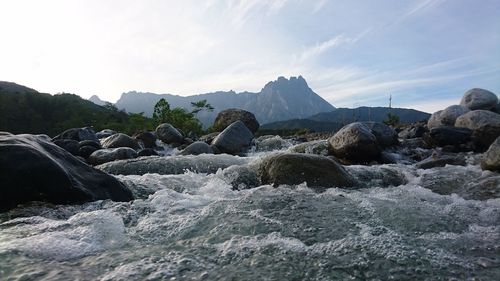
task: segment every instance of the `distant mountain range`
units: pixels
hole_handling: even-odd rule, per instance
[[[412,109],[381,107],[359,107],[354,109],[344,108],[339,108],[329,112],[325,112],[314,115],[304,119],[296,119],[265,124],[261,126],[261,129],[268,130],[279,130],[308,129],[315,132],[328,131],[335,131],[347,124],[358,121],[369,121],[382,122],[387,119],[388,112],[397,115],[400,119],[400,123],[407,124],[429,119],[430,114]]]
[[[92,95],[94,96],[91,96],[88,100],[94,103],[95,104],[102,106],[106,104],[107,102],[103,100],[102,100],[96,95]]]
[[[214,107],[214,112],[200,112],[197,116],[206,127],[212,124],[218,112],[228,108],[240,108],[254,113],[256,117],[261,124],[277,121],[298,118],[305,118],[318,113],[331,111],[335,109],[333,106],[310,89],[303,76],[287,78],[281,77],[274,81],[267,83],[260,92],[256,93],[247,92],[237,93],[233,91],[224,92],[224,91],[183,97],[179,95],[146,93],[136,92],[135,91],[124,93],[115,105],[119,109],[124,109],[128,112],[137,113],[144,112],[146,116],[151,116],[156,102],[163,98],[169,103],[171,107],[182,107],[188,110],[191,110],[191,102],[205,100]]]

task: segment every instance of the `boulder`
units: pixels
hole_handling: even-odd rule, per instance
[[[330,158],[312,154],[290,153],[284,153],[271,156],[263,161],[259,169],[261,176],[261,180],[263,184],[272,184],[276,186],[283,184],[294,185],[306,182],[309,187],[321,187],[325,188],[332,187],[349,187],[355,185],[356,181],[342,166]]]
[[[210,133],[206,135],[201,136],[199,139],[199,141],[202,141],[208,143],[206,144],[211,144],[213,140],[214,139],[221,133],[219,132],[212,132],[214,133]]]
[[[443,167],[447,165],[454,165],[465,166],[466,162],[464,158],[460,156],[456,155],[433,155],[415,164],[415,167],[419,169],[429,169],[437,167]]]
[[[148,156],[158,156],[158,154],[155,149],[150,148],[147,148],[139,150],[137,154],[139,156],[137,157]]]
[[[224,181],[228,184],[232,186],[233,190],[241,190],[253,188],[260,186],[261,184],[260,178],[257,171],[247,165],[233,165],[221,171],[220,175]]]
[[[483,154],[483,157],[481,162],[481,166],[483,170],[490,170],[500,172],[500,137],[498,137],[491,145],[487,151]]]
[[[0,210],[4,211],[15,207],[20,204],[32,201],[42,201],[57,204],[75,204],[98,200],[111,199],[117,201],[129,201],[133,199],[132,193],[121,183],[117,179],[82,162],[65,150],[46,140],[33,135],[22,135],[0,134]]]
[[[218,131],[222,131],[223,130],[235,122],[239,121],[243,122],[248,129],[254,134],[259,128],[260,124],[252,113],[241,109],[227,109],[218,113],[213,125],[213,128]]]
[[[415,124],[413,124],[405,128],[401,131],[398,133],[398,137],[403,139],[407,139],[420,138],[427,132],[428,132],[427,126],[423,124],[419,123]]]
[[[466,92],[462,98],[460,105],[464,106],[471,110],[490,110],[495,108],[498,102],[498,97],[493,93],[487,90],[482,89],[478,88],[474,88]]]
[[[183,150],[178,154],[183,155],[190,155],[209,154],[214,154],[212,147],[205,142],[201,141],[197,141],[189,145]]]
[[[294,146],[289,149],[289,151],[299,153],[315,154],[324,156],[328,155],[328,150],[329,144],[327,140],[315,140],[317,141],[313,141],[301,143]]]
[[[117,147],[119,148],[114,148],[97,150],[91,154],[88,158],[88,162],[93,165],[98,165],[109,162],[117,160],[130,159],[138,157],[137,152],[135,150],[128,147]]]
[[[56,139],[58,140],[53,140],[54,144],[55,144],[64,149],[73,155],[79,155],[79,145],[78,141],[70,139]]]
[[[440,127],[432,128],[429,133],[429,138],[426,139],[427,143],[432,146],[438,146],[440,147],[448,145],[456,145],[465,144],[471,140],[472,130],[466,128],[462,128],[446,126],[442,126]]]
[[[171,125],[167,123],[164,123],[159,125],[156,129],[156,135],[158,139],[167,144],[182,144],[184,139],[183,134],[182,136],[181,132]]]
[[[236,121],[229,126],[225,129],[212,141],[212,145],[216,146],[221,152],[231,154],[238,154],[244,152],[251,144],[253,139],[253,135],[251,131],[246,127],[242,121]]]
[[[290,147],[291,146],[289,142],[283,139],[279,136],[266,136],[265,138],[261,137],[256,140],[256,150],[259,151],[268,151],[279,150]]]
[[[335,135],[328,139],[330,152],[335,156],[354,162],[368,162],[378,158],[380,155],[381,150],[378,144],[377,139],[368,127],[362,123],[356,122],[345,126],[335,134]]]
[[[116,134],[116,131],[109,129],[103,129],[105,130],[101,130],[101,131],[96,133],[97,138],[100,139],[106,138],[114,134]]]
[[[98,142],[90,140],[83,140],[85,141],[81,141],[78,143],[79,147],[88,146],[92,146],[96,148],[97,149],[102,149],[102,147],[100,143],[101,142]]]
[[[379,145],[383,148],[398,144],[398,135],[394,129],[382,123],[376,122],[363,122],[364,125],[368,127],[371,131],[371,132],[376,138]]]
[[[457,118],[462,115],[470,111],[468,108],[461,105],[452,105],[441,111],[439,111],[433,114],[430,119],[429,118],[428,125],[429,129],[434,128],[441,126],[454,126],[455,123]]]
[[[134,139],[127,135],[122,133],[118,133],[106,138],[102,141],[102,146],[105,148],[111,148],[128,147],[134,149],[139,149],[139,145],[138,144]]]
[[[475,110],[467,113],[457,118],[455,125],[457,127],[463,127],[473,130],[472,139],[478,150],[483,150],[487,149],[500,134],[500,114],[495,113],[491,111],[483,110]]]
[[[156,141],[157,139],[155,134],[151,132],[147,131],[145,132],[141,132],[133,135],[133,137],[138,143],[142,143],[143,147],[146,148],[152,148],[156,147]]]
[[[91,154],[97,150],[99,149],[94,146],[88,145],[84,145],[86,146],[82,146],[79,148],[78,155],[85,159],[87,159]]]
[[[69,129],[60,134],[53,138],[53,140],[64,139],[69,139],[77,141],[89,140],[98,141],[96,134],[92,128],[88,127],[83,127],[85,128],[75,128]]]

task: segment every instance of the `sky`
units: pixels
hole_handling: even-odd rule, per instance
[[[95,94],[104,100],[115,102],[123,92],[135,91],[189,95],[225,90],[258,92],[268,82],[280,76],[303,76],[314,91],[336,107],[387,106],[391,94],[393,107],[414,108],[430,112],[458,103],[466,90],[477,87],[484,88],[500,95],[500,0],[379,0],[375,1],[361,0],[171,0],[0,0],[0,80],[14,82],[48,93],[70,92],[87,98]]]

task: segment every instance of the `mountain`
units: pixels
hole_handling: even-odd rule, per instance
[[[15,82],[0,81],[0,91],[4,92],[15,93],[23,93],[27,92],[32,93],[38,93],[37,91],[31,88],[21,85],[14,83]]]
[[[96,95],[92,95],[88,100],[94,103],[94,104],[102,106],[106,104],[107,102],[102,100]]]
[[[129,112],[137,113],[144,112],[147,116],[151,116],[155,103],[163,97],[169,103],[171,107],[182,107],[188,110],[191,110],[191,102],[205,100],[214,107],[214,112],[200,112],[197,116],[206,127],[212,124],[218,112],[228,108],[239,108],[247,110],[253,113],[261,124],[271,122],[296,118],[304,118],[322,112],[326,112],[335,109],[333,106],[311,90],[302,76],[288,78],[280,77],[274,81],[267,83],[260,92],[256,93],[247,92],[237,93],[233,91],[226,92],[222,91],[217,92],[183,97],[178,95],[166,94],[143,93],[134,91],[122,94],[121,98],[115,104],[117,108],[124,109]]]
[[[400,123],[407,124],[429,119],[430,114],[412,109],[380,107],[360,107],[355,109],[343,108],[339,108],[329,112],[325,112],[314,115],[304,119],[294,119],[264,124],[261,127],[262,130],[283,130],[308,129],[313,132],[330,131],[337,131],[346,124],[358,121],[371,121],[382,122],[387,119],[388,112],[397,115],[400,119]]]

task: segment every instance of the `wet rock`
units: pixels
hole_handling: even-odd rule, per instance
[[[213,140],[214,139],[221,133],[219,132],[215,132],[205,135],[201,136],[199,139],[199,141],[202,141],[208,143],[206,144],[211,144]]]
[[[138,143],[142,143],[143,147],[146,148],[152,148],[156,147],[156,141],[157,139],[155,134],[151,132],[147,131],[145,132],[141,132],[133,135],[133,137]]]
[[[135,159],[121,160],[106,163],[95,167],[108,173],[118,175],[142,175],[148,173],[155,173],[164,175],[169,174],[182,174],[189,170],[198,173],[215,173],[219,169],[224,169],[230,166],[246,164],[247,160],[241,157],[233,156],[225,154],[219,155],[202,154],[198,155],[159,157],[152,156],[150,157],[143,157]]]
[[[214,154],[212,147],[205,142],[201,141],[199,141],[193,143],[189,145],[183,150],[178,154],[183,155],[190,155],[209,154]]]
[[[301,143],[294,146],[289,149],[290,152],[303,153],[311,154],[315,154],[324,156],[328,155],[328,149],[329,145],[327,140],[316,140],[318,141],[313,141]]]
[[[481,166],[483,170],[489,170],[496,171],[500,172],[500,137],[498,137],[491,145],[487,151],[483,154],[483,157],[481,162]]]
[[[420,148],[424,148],[425,149],[429,148],[427,144],[424,140],[424,139],[420,137],[418,138],[413,138],[405,139],[401,142],[401,146],[404,147],[412,149]]]
[[[447,165],[454,165],[465,166],[466,162],[464,158],[458,155],[452,156],[454,155],[443,155],[435,154],[415,164],[415,167],[419,169],[429,169],[437,167],[443,167]]]
[[[371,133],[375,136],[380,147],[384,148],[387,147],[398,144],[398,135],[394,129],[382,123],[376,122],[363,122],[364,125],[368,127],[371,131]]]
[[[104,149],[98,150],[92,153],[88,158],[88,162],[93,165],[98,165],[109,162],[118,160],[127,159],[131,159],[139,156],[135,150],[128,147],[117,147],[119,148]]]
[[[239,121],[243,122],[246,127],[254,134],[259,128],[260,124],[252,113],[241,109],[227,109],[218,113],[213,125],[213,128],[218,131],[222,131],[229,126],[235,122]]]
[[[456,145],[465,144],[471,140],[472,130],[466,128],[462,128],[446,126],[442,126],[440,127],[432,128],[429,133],[429,138],[427,139],[427,143],[432,146],[437,146]]]
[[[467,113],[461,116],[456,120],[455,125],[457,127],[463,127],[473,130],[472,139],[478,150],[484,150],[488,148],[493,142],[496,138],[500,136],[500,114],[495,113],[491,111],[483,110],[475,110]]]
[[[407,139],[420,138],[427,132],[428,132],[427,126],[425,124],[421,124],[417,123],[418,124],[413,124],[405,128],[401,131],[398,133],[398,137],[403,139]]]
[[[78,155],[85,159],[87,159],[91,154],[97,150],[99,149],[94,146],[86,145],[82,146],[81,146],[78,151]]]
[[[262,183],[267,184],[272,184],[276,186],[283,184],[294,185],[306,182],[309,187],[349,187],[355,185],[356,181],[342,166],[330,158],[322,156],[310,154],[292,153],[285,153],[271,156],[264,160],[259,168]]]
[[[377,159],[380,155],[381,150],[378,144],[377,139],[368,127],[362,123],[356,122],[345,126],[332,137],[328,139],[330,149],[333,155],[337,157],[346,159],[350,161],[365,163]]]
[[[390,165],[376,166],[359,166],[347,166],[346,169],[357,181],[360,186],[365,188],[380,187],[385,187],[398,186],[403,185],[408,183],[408,180],[401,168],[394,167]]]
[[[500,198],[500,176],[494,176],[486,175],[482,177],[468,183],[464,185],[464,187],[458,190],[459,195],[465,199],[474,200],[486,200],[491,199]]]
[[[240,121],[236,121],[229,126],[225,129],[213,140],[212,145],[216,146],[221,152],[231,154],[238,154],[244,152],[250,146],[253,139],[253,135],[251,131]]]
[[[253,188],[260,186],[261,184],[260,178],[256,170],[252,168],[247,165],[234,165],[222,170],[221,175],[223,180],[228,184],[232,185],[233,190],[241,190]]]
[[[70,139],[58,139],[53,141],[54,143],[55,144],[64,149],[73,155],[79,155],[79,145],[78,141]]]
[[[79,147],[87,146],[91,146],[96,148],[97,149],[102,149],[102,147],[100,143],[96,141],[88,140],[83,140],[85,141],[80,141],[79,143]]]
[[[259,151],[267,151],[280,150],[286,148],[290,146],[290,143],[279,136],[267,136],[264,138],[258,138],[256,141],[256,150]]]
[[[53,140],[65,139],[69,139],[77,141],[89,140],[98,141],[96,134],[92,128],[88,127],[83,127],[85,128],[75,128],[69,129],[60,134],[53,138]]]
[[[498,102],[498,97],[493,93],[487,90],[482,89],[478,88],[474,88],[466,92],[462,98],[460,105],[464,106],[472,110],[490,110],[495,108]]]
[[[149,148],[145,148],[140,150],[137,152],[138,157],[147,156],[158,156],[158,154],[155,149]]]
[[[129,136],[125,134],[121,133],[118,133],[106,138],[102,141],[102,146],[105,148],[111,148],[128,147],[134,149],[139,149],[139,146],[135,140]]]
[[[167,123],[166,123],[159,125],[156,129],[156,134],[158,138],[159,139],[163,142],[167,144],[182,144],[184,139],[184,138],[181,132],[177,129],[171,125]]]
[[[57,204],[75,204],[97,200],[110,199],[117,201],[128,201],[133,199],[132,194],[126,187],[113,177],[93,168],[82,162],[65,150],[47,140],[31,135],[14,135],[0,134],[0,210],[4,211],[15,207],[20,204],[32,201],[42,201]]]
[[[106,129],[102,130],[96,133],[97,138],[100,139],[106,138],[112,135],[117,133],[116,131],[109,129]]]

